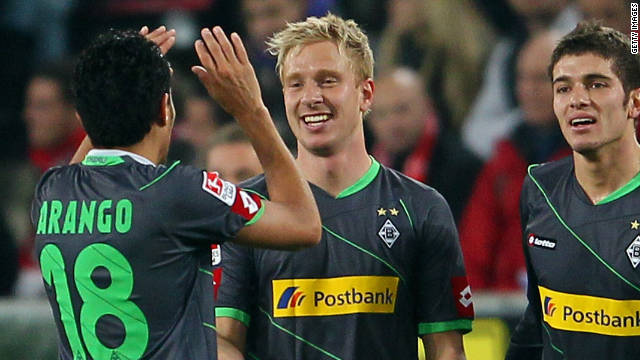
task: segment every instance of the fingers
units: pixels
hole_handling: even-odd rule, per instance
[[[205,28],[201,32],[202,37],[202,41],[203,41],[218,69],[224,66],[225,63],[229,63],[222,51],[222,49],[219,43],[210,30]]]
[[[149,30],[147,26],[146,25],[142,27],[139,32],[140,35],[145,36],[148,34]]]
[[[224,32],[221,27],[217,26],[213,28],[213,33],[216,39],[222,50],[222,52],[227,60],[232,63],[237,62],[237,58],[234,50],[229,40]]]
[[[195,43],[195,47],[196,53],[202,65],[205,69],[215,70],[216,66],[214,61],[205,43],[201,40],[197,40]]]
[[[147,40],[151,41],[159,47],[160,47],[162,53],[165,54],[172,48],[175,43],[176,39],[175,40],[176,33],[175,29],[167,30],[165,26],[160,26],[150,33],[149,34],[149,29],[147,26],[143,26],[139,31],[140,35],[144,36]]]
[[[245,48],[241,39],[238,34],[234,32],[234,33],[231,34],[231,40],[233,44],[234,50],[235,48],[235,54],[237,54],[237,58],[240,63],[245,64],[250,64],[247,52]]]

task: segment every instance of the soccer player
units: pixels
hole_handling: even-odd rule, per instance
[[[297,139],[298,149],[297,163],[309,182],[321,213],[324,231],[320,245],[293,254],[269,250],[255,250],[240,246],[223,246],[221,259],[222,271],[216,310],[218,337],[229,341],[240,351],[259,359],[417,359],[417,336],[422,337],[430,359],[464,359],[462,334],[470,330],[473,313],[472,303],[454,221],[445,200],[434,190],[380,164],[366,153],[363,131],[363,115],[370,110],[374,95],[373,56],[366,36],[355,22],[329,14],[321,18],[311,17],[302,22],[289,24],[269,41],[271,52],[277,55],[277,68],[282,84],[288,122]],[[249,190],[267,197],[271,196],[261,176],[248,181]]]
[[[640,212],[637,205],[640,200],[640,148],[635,137],[635,123],[640,113],[640,60],[631,51],[629,38],[617,31],[592,22],[583,22],[561,40],[554,50],[549,68],[553,89],[553,107],[563,135],[573,150],[572,157],[538,166],[531,166],[522,190],[521,209],[524,248],[528,274],[528,306],[512,337],[507,359],[635,359],[640,357],[640,304]]]
[[[167,37],[148,34],[159,46],[132,31],[111,31],[101,36],[81,55],[74,74],[74,89],[77,111],[90,140],[84,142],[74,159],[78,159],[90,144],[93,148],[80,163],[50,169],[37,186],[31,218],[37,228],[36,247],[46,289],[58,328],[60,359],[212,359],[216,353],[211,275],[211,244],[231,240],[240,243],[278,248],[297,248],[316,244],[320,238],[320,220],[311,192],[275,129],[261,98],[258,83],[239,36],[232,34],[230,39],[217,27],[202,30],[202,39],[194,44],[202,65],[192,68],[210,94],[235,118],[251,140],[267,175],[269,191],[278,194],[266,202],[220,178],[216,172],[207,172],[175,163],[168,167],[160,165],[167,154],[175,117],[170,88],[170,65],[161,53],[171,46]]]

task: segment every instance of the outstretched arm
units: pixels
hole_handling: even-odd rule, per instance
[[[194,66],[192,70],[214,99],[230,114],[235,118],[249,138],[264,169],[270,200],[264,202],[265,210],[261,219],[253,225],[245,227],[238,233],[237,242],[267,247],[290,248],[315,245],[319,242],[321,231],[320,217],[310,189],[277,131],[262,100],[260,88],[255,73],[241,39],[235,32],[228,38],[221,28],[216,26],[212,29],[202,29],[202,40],[196,40],[195,48],[202,66]]]

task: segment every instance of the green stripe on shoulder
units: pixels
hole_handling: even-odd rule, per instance
[[[156,183],[164,177],[171,171],[179,164],[180,164],[180,160],[179,160],[177,161],[176,161],[160,175],[153,180],[149,183],[139,188],[139,191],[143,191],[151,186]]]
[[[460,319],[456,320],[442,322],[424,323],[418,323],[418,335],[422,336],[428,334],[455,330],[459,330],[466,333],[472,330],[472,320],[468,319]]]
[[[250,315],[243,311],[235,308],[227,307],[215,307],[215,313],[216,317],[227,317],[232,318],[241,322],[246,326],[249,327],[250,321]]]

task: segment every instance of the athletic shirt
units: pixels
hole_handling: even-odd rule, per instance
[[[211,243],[219,243],[232,238],[244,226],[257,220],[262,212],[261,200],[244,192],[234,185],[219,178],[216,172],[211,173],[174,163],[171,167],[155,166],[142,156],[118,150],[92,150],[81,164],[53,168],[45,173],[36,189],[32,210],[32,220],[36,229],[36,255],[39,260],[46,290],[58,330],[60,359],[216,359],[211,272]]]
[[[445,200],[433,189],[383,166],[373,159],[372,166],[358,182],[335,197],[310,184],[322,218],[323,232],[320,245],[296,252],[253,249],[228,243],[222,245],[221,280],[218,290],[216,316],[232,317],[245,323],[249,328],[247,339],[248,359],[417,359],[417,336],[447,330],[470,331],[473,314],[473,307],[454,221]],[[266,196],[264,178],[261,176],[246,183],[247,189]]]
[[[531,166],[523,187],[521,202],[521,212],[523,228],[523,243],[528,273],[528,293],[529,305],[512,338],[507,359],[640,359],[640,219],[640,175],[596,204],[592,204],[576,179],[572,158],[568,158],[539,166]]]

